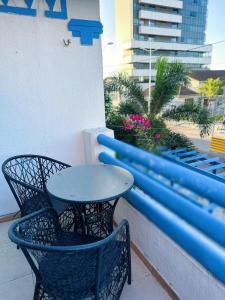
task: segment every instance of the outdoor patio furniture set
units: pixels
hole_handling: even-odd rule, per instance
[[[18,247],[19,251],[23,252],[36,277],[36,284],[33,300],[106,299],[119,299],[126,281],[131,284],[131,262],[129,224],[126,220],[122,221],[118,227],[113,228],[113,214],[119,198],[133,187],[133,178],[131,174],[122,168],[106,165],[99,165],[71,167],[70,165],[43,156],[25,155],[10,158],[3,163],[2,170],[8,184],[19,206],[22,218],[14,222],[9,229],[9,237]]]

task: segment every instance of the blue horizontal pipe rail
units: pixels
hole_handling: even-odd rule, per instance
[[[219,280],[225,284],[225,252],[219,246],[196,233],[183,224],[181,220],[172,216],[162,207],[156,203],[152,200],[144,197],[139,193],[133,190],[132,190],[126,194],[126,198],[131,205],[144,215],[147,219],[153,223],[159,228],[180,246],[190,255],[194,258],[201,264]]]
[[[185,187],[206,198],[212,202],[216,203],[221,206],[225,207],[225,185],[223,181],[215,180],[215,176],[200,170],[196,170],[191,167],[187,166],[187,167],[182,163],[176,163],[172,160],[147,152],[125,143],[106,136],[102,134],[100,134],[97,139],[100,144],[105,146],[128,158],[133,160],[154,171],[170,179],[171,181],[179,183],[181,186]]]
[[[99,156],[99,160],[106,164],[116,165],[122,167],[131,172],[134,177],[135,184],[143,190],[147,194],[185,220],[203,232],[210,237],[223,246],[225,246],[225,234],[221,234],[225,231],[225,222],[218,219],[193,203],[170,188],[164,185],[160,182],[154,179],[149,177],[128,164],[121,161],[113,157],[106,153],[102,152]]]

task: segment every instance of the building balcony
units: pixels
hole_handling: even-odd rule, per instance
[[[194,64],[209,65],[211,62],[211,57],[208,56],[204,57],[191,57],[173,56],[165,56],[168,60],[170,62],[178,61],[185,64]],[[127,63],[149,63],[149,56],[147,55],[132,55],[134,56],[126,57],[124,62]],[[164,57],[163,55],[161,56],[154,56],[154,54],[153,53],[152,59],[152,63],[155,63],[159,57]]]
[[[1,243],[0,256],[1,269],[0,278],[0,299],[5,300],[29,300],[33,299],[33,296],[35,285],[34,275],[28,265],[26,260],[23,255],[21,249],[19,252],[16,248],[8,239],[8,229],[11,222],[9,222],[0,224],[0,245]],[[133,250],[132,256],[133,278],[131,286],[126,285],[120,299],[123,300],[135,300],[139,299],[144,300],[149,300],[149,295],[151,295],[152,299],[163,300],[169,300],[171,299],[169,295],[162,287],[136,254]]]
[[[159,27],[155,26],[153,27],[141,25],[139,27],[139,32],[140,34],[153,35],[160,36],[177,37],[181,37],[181,31],[180,29],[176,29],[164,27]]]
[[[139,13],[139,18],[142,19],[149,20],[153,20],[167,22],[178,23],[182,23],[182,17],[181,15],[164,12],[150,11],[142,9],[141,9]]]
[[[150,45],[153,50],[158,49],[164,50],[181,51],[196,51],[210,54],[212,51],[212,46],[210,45],[199,45],[180,43],[176,42],[156,41],[154,39],[150,42],[151,41],[144,41],[136,40],[128,41],[123,44],[123,48],[124,50],[128,49],[139,48],[150,48]]]
[[[114,139],[111,131],[99,128],[85,131],[84,145],[87,163],[100,163],[119,166],[125,168],[133,175],[136,187],[125,194],[124,199],[120,199],[114,215],[115,225],[125,218],[129,221],[131,231],[132,259],[132,286],[125,285],[120,300],[147,300],[151,299],[162,300],[176,299],[195,300],[210,300],[214,298],[218,300],[223,300],[225,296],[225,278],[224,274],[225,262],[225,253],[224,249],[225,241],[223,234],[225,227],[224,219],[213,213],[212,207],[225,208],[224,196],[225,190],[225,184],[213,175],[164,157],[149,153]],[[0,242],[1,246],[0,253],[1,270],[0,277],[0,299],[15,300],[19,299],[28,300],[32,299],[34,288],[33,274],[27,264],[20,250],[8,240],[7,234],[9,223],[0,223]],[[184,158],[191,154],[195,155],[196,151],[185,153],[185,149],[167,151],[172,156],[177,153]],[[120,156],[114,156],[115,152]]]
[[[181,0],[139,0],[139,3],[144,4],[149,4],[159,6],[165,7],[169,7],[173,8],[182,9],[183,7],[183,1]]]

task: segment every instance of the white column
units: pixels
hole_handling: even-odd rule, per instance
[[[100,163],[98,159],[99,153],[102,152],[106,152],[111,155],[115,155],[114,151],[111,150],[99,144],[97,140],[98,135],[103,134],[108,136],[114,138],[114,131],[110,129],[106,128],[95,128],[91,129],[88,129],[83,131],[84,144],[85,154],[85,160],[86,164],[96,164]]]

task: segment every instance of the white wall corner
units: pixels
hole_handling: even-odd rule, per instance
[[[106,128],[91,128],[93,129],[88,129],[83,131],[84,144],[85,154],[85,162],[88,164],[95,164],[99,163],[99,161],[98,157],[101,152],[106,152],[111,155],[115,157],[115,152],[99,144],[97,140],[98,135],[103,134],[110,137],[114,138],[114,131],[110,129]]]

